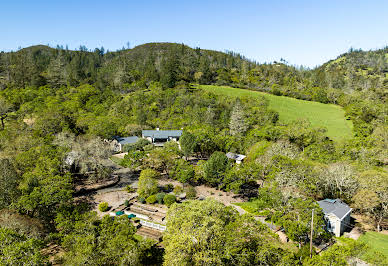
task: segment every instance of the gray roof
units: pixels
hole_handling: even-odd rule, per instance
[[[183,132],[182,130],[143,130],[142,133],[143,137],[150,137],[160,139],[167,139],[170,137],[177,138],[181,136]]]
[[[136,143],[139,138],[136,136],[131,136],[127,137],[117,137],[115,138],[121,145],[130,144]]]
[[[230,159],[241,161],[247,156],[239,154],[238,154],[230,152],[229,152],[225,154],[227,155],[226,156]]]
[[[318,201],[319,206],[323,209],[324,214],[329,214],[331,213],[338,217],[338,218],[342,220],[345,216],[348,213],[352,210],[347,204],[343,202],[339,199],[323,199],[325,200]]]

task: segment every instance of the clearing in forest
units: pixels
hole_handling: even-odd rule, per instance
[[[285,122],[291,122],[298,119],[308,119],[313,127],[323,127],[327,129],[327,135],[332,139],[338,141],[342,139],[350,139],[353,135],[352,131],[353,125],[351,121],[346,120],[343,108],[337,105],[301,100],[284,96],[278,96],[262,92],[224,86],[204,85],[200,85],[199,88],[218,94],[234,97],[264,97],[269,100],[269,108],[278,112],[280,121]]]

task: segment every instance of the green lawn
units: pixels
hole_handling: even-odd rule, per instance
[[[367,232],[361,236],[361,237],[357,240],[362,242],[367,243],[372,250],[378,251],[382,253],[388,258],[388,235],[376,232]]]
[[[247,212],[253,214],[257,214],[257,205],[254,201],[253,199],[253,201],[237,203],[232,203],[235,205],[239,206]]]
[[[248,96],[252,97],[263,96],[269,100],[269,107],[278,112],[280,121],[286,122],[290,122],[300,118],[307,118],[314,127],[318,126],[326,128],[328,130],[327,135],[334,140],[348,139],[352,137],[352,131],[353,125],[351,121],[346,120],[344,115],[345,113],[341,106],[330,104],[324,104],[316,102],[306,101],[283,96],[278,96],[261,92],[224,86],[204,85],[198,86],[202,89],[216,93],[234,97]]]

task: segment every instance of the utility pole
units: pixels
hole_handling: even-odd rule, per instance
[[[310,259],[312,256],[312,249],[313,233],[313,228],[314,218],[313,220],[314,216],[314,209],[312,209],[312,212],[311,225],[310,241]]]

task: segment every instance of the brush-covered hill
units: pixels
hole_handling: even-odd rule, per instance
[[[386,48],[374,51],[351,50],[347,53],[341,55],[334,60],[332,60],[315,69],[316,74],[325,76],[321,82],[320,86],[337,88],[347,90],[369,90],[388,89],[388,46]]]

